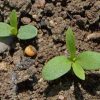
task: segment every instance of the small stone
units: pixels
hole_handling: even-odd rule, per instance
[[[96,1],[94,5],[94,7],[98,10],[100,10],[100,1]]]
[[[39,83],[43,82],[43,78],[40,78],[39,82],[38,80]]]
[[[36,3],[35,3],[38,8],[44,8],[45,4],[45,0],[36,0]]]
[[[46,27],[47,26],[45,21],[46,20],[42,19],[39,24],[40,27]]]
[[[0,47],[0,53],[6,52],[5,51],[10,49],[10,46],[13,41],[13,38],[12,37],[9,37],[5,38],[0,38],[0,45],[1,49]]]
[[[73,91],[74,91],[74,87],[73,85],[69,88]]]
[[[33,98],[35,99],[31,99],[34,100],[39,100],[37,98]]]
[[[9,46],[7,44],[0,42],[0,47],[3,47],[1,48],[0,49],[0,53],[2,53],[9,49]]]
[[[58,99],[60,100],[64,100],[64,96],[63,95],[59,95]]]
[[[8,70],[7,66],[8,67],[7,63],[5,62],[1,62],[0,65],[0,71],[7,71]]]
[[[21,21],[23,24],[27,24],[31,23],[31,19],[27,17],[23,17],[22,19],[21,17]]]
[[[51,27],[54,27],[55,25],[54,21],[52,20],[49,21]]]
[[[32,17],[32,18],[36,19],[37,17],[38,16],[33,14]]]
[[[96,94],[99,95],[100,95],[100,91],[96,91]]]

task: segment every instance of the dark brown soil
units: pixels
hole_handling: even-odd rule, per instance
[[[0,59],[0,68],[0,100],[100,100],[100,73],[99,69],[98,71],[87,72],[86,79],[85,81],[78,80],[75,76],[70,73],[70,72],[59,79],[56,80],[51,82],[44,81],[41,75],[41,71],[43,67],[44,63],[45,63],[51,58],[57,55],[68,55],[66,50],[65,41],[65,35],[64,33],[70,25],[75,33],[76,41],[78,52],[81,52],[86,50],[90,50],[100,52],[100,39],[98,39],[87,41],[87,36],[92,33],[97,32],[100,34],[100,2],[99,0],[36,0],[0,0],[0,21],[5,21],[6,23],[9,19],[9,13],[10,13],[12,9],[16,9],[17,13],[19,17],[19,26],[21,25],[30,23],[38,28],[38,34],[37,38],[31,40],[25,41],[21,41],[15,40],[15,44],[9,52],[4,52],[6,53],[1,54]],[[37,56],[33,58],[30,58],[24,55],[23,51],[26,46],[32,44],[37,50]],[[13,72],[15,72],[15,68],[19,75],[24,75],[18,80],[17,87],[13,84],[14,77]],[[20,67],[19,67],[18,71],[16,68],[16,66],[17,68],[20,61],[20,66],[23,66],[27,69],[24,71],[19,71]],[[33,74],[28,70],[28,67],[33,68],[34,66],[34,70],[36,70],[35,74],[31,75],[29,74]],[[39,3],[42,1],[43,3],[44,4]],[[31,76],[31,80],[29,77],[27,76]],[[26,17],[26,23],[25,21],[24,17],[25,19]],[[21,20],[23,17],[23,21]]]

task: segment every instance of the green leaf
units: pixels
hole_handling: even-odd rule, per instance
[[[11,32],[12,34],[10,35],[15,35],[16,37],[17,33],[17,29],[13,27],[12,28]]]
[[[25,40],[26,39],[30,39],[34,38],[37,34],[37,28],[31,25],[24,25],[26,26],[21,26],[18,33],[17,37],[20,39]]]
[[[13,28],[9,25],[5,23],[1,22],[0,23],[0,37],[6,37],[11,35],[11,31]]]
[[[42,71],[42,74],[45,80],[52,80],[56,79],[60,77],[66,73],[71,69],[71,61],[70,61],[64,56],[58,56],[56,57],[55,57],[48,62],[44,67]]]
[[[70,52],[70,57],[73,59],[75,56],[76,49],[75,44],[75,39],[72,29],[71,30],[70,26],[66,32],[66,46],[68,50],[69,54]]]
[[[75,63],[72,64],[72,67],[74,72],[76,76],[82,80],[85,80],[85,73],[83,69],[79,64],[75,62]]]
[[[76,62],[80,64],[83,68],[83,69],[90,70],[94,69],[95,70],[100,68],[100,53],[90,51],[86,51],[84,52],[79,54],[77,58],[76,57]]]
[[[16,29],[17,29],[17,24],[18,24],[16,11],[14,10],[13,9],[10,15],[10,25]]]

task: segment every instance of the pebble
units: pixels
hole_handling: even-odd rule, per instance
[[[100,95],[100,91],[96,91],[96,94],[99,95]]]
[[[40,78],[39,82],[38,80],[39,83],[43,82],[43,78]]]
[[[36,97],[35,99],[31,99],[34,100],[38,100]]]
[[[32,18],[36,19],[38,17],[35,13],[35,16],[33,13]]]
[[[36,3],[35,3],[38,8],[44,8],[46,2],[44,1],[46,0],[36,0]]]
[[[10,49],[10,44],[12,43],[13,39],[12,37],[8,37],[4,38],[0,38],[0,45],[1,49],[0,47],[0,53],[6,52],[5,51]]]
[[[42,19],[40,23],[39,24],[40,27],[46,27],[47,26],[45,20],[46,19]]]
[[[22,19],[21,17],[21,22],[24,24],[30,24],[31,23],[31,19],[27,17],[23,17]]]
[[[74,91],[74,87],[73,85],[69,88],[73,91]]]
[[[60,100],[64,100],[64,96],[63,95],[59,95],[58,99]]]
[[[54,21],[52,20],[49,21],[51,27],[54,27],[55,25]]]
[[[0,47],[3,47],[1,48],[0,49],[0,53],[2,53],[9,49],[9,46],[7,44],[0,42]]]
[[[7,68],[8,66],[6,62],[0,62],[0,71],[7,71],[9,69]]]

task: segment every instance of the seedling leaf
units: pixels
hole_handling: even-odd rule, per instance
[[[69,52],[72,59],[75,57],[76,48],[75,45],[75,39],[72,29],[71,30],[70,26],[66,32],[66,46],[68,50],[68,52]]]
[[[17,33],[17,29],[13,27],[12,26],[11,35],[15,35],[16,37]]]
[[[13,10],[10,15],[10,25],[16,29],[16,34],[17,32],[17,24],[18,24],[16,11],[14,10]]]
[[[72,67],[74,72],[76,76],[82,80],[85,80],[85,73],[83,69],[80,65],[75,62],[75,63],[72,64]]]
[[[37,34],[37,28],[31,25],[24,25],[26,26],[21,26],[18,32],[17,38],[18,37],[20,39],[25,40],[26,39],[30,39],[34,38]]]
[[[83,68],[84,69],[89,70],[93,70],[94,69],[95,70],[100,68],[100,53],[90,51],[87,51],[80,53],[76,59],[76,63],[79,63]]]
[[[64,56],[58,56],[56,57],[55,57],[48,62],[44,67],[42,71],[42,74],[45,80],[52,80],[56,79],[60,77],[66,73],[71,69],[71,61],[70,61]]]
[[[11,31],[13,28],[9,25],[5,23],[1,22],[0,23],[0,37],[6,37],[11,35]]]

